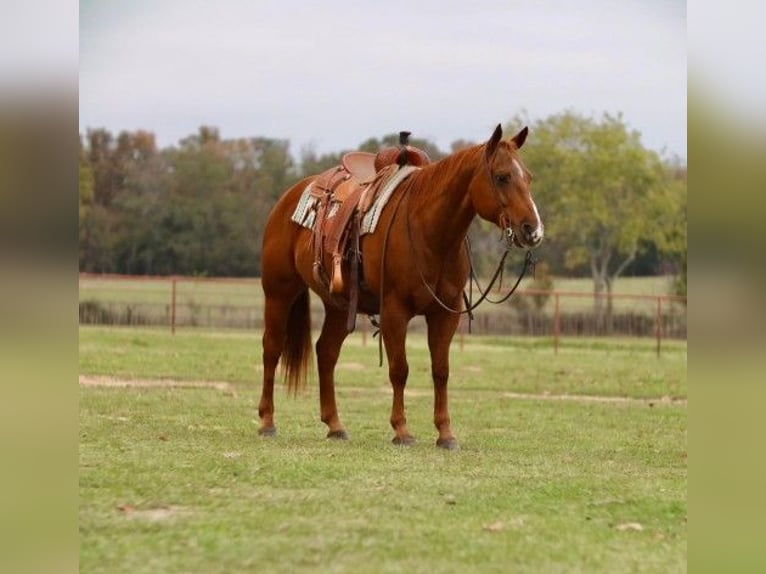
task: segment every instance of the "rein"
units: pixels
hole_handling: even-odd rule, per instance
[[[462,310],[452,308],[439,298],[424,276],[415,256],[414,261],[421,281],[438,305],[447,311],[456,314],[469,314],[469,330],[473,317],[472,312],[485,300],[493,304],[501,304],[508,300],[517,289],[530,267],[533,267],[535,262],[531,251],[526,251],[523,267],[516,281],[507,294],[498,300],[489,299],[488,296],[498,278],[502,276],[503,268],[507,256],[514,243],[514,234],[504,210],[503,205],[492,174],[491,165],[492,157],[486,157],[484,164],[496,200],[500,208],[500,219],[499,224],[505,235],[506,248],[486,290],[482,289],[476,278],[471,253],[470,243],[467,236],[465,240],[467,256],[469,261],[470,275],[470,296],[462,295],[467,307]],[[406,213],[406,228],[410,249],[414,252],[411,232],[410,213],[409,208]],[[472,287],[475,282],[481,296],[476,302],[472,304]]]
[[[371,323],[377,330],[373,335],[374,338],[378,334],[379,360],[379,366],[383,367],[383,337],[381,333],[383,321],[383,310],[385,267],[385,261],[388,241],[391,229],[402,200],[405,196],[409,196],[408,192],[411,185],[411,178],[404,181],[408,188],[402,190],[402,192],[398,194],[392,215],[387,226],[383,241],[381,256],[380,275],[380,287],[379,320],[376,321],[373,315],[368,316]],[[407,217],[407,222],[409,225],[409,217]]]
[[[482,289],[476,278],[470,248],[470,242],[466,236],[467,255],[469,262],[471,286],[475,282],[479,290],[480,296],[476,302],[472,304],[472,290],[470,299],[463,293],[464,299],[467,304],[465,309],[455,309],[451,307],[441,299],[427,281],[418,263],[417,257],[414,258],[415,266],[421,281],[435,301],[440,307],[449,312],[460,315],[465,314],[472,320],[472,312],[485,300],[493,304],[501,304],[508,300],[517,289],[530,267],[534,265],[532,251],[526,251],[523,267],[516,281],[509,291],[500,300],[491,300],[488,296],[495,283],[502,273],[504,264],[510,250],[510,246],[507,246],[486,289]],[[409,214],[409,209],[406,216],[406,222],[407,236],[411,249],[414,253]]]
[[[500,207],[500,219],[499,224],[505,236],[506,248],[486,289],[482,289],[476,278],[468,237],[465,238],[467,256],[470,270],[469,293],[468,297],[463,290],[463,299],[466,305],[464,309],[454,309],[441,299],[425,278],[416,257],[414,257],[415,267],[422,283],[434,300],[443,309],[456,315],[469,314],[469,334],[471,330],[471,322],[473,318],[473,311],[485,300],[492,304],[501,304],[508,300],[517,289],[530,267],[534,267],[535,261],[530,250],[526,251],[522,269],[514,284],[506,294],[498,300],[491,300],[488,296],[498,278],[502,276],[504,264],[509,252],[514,245],[514,234],[506,215],[491,170],[491,157],[486,157],[485,166],[496,199]],[[388,223],[384,237],[381,256],[380,281],[380,312],[378,321],[370,314],[369,319],[377,331],[373,336],[379,335],[379,366],[383,366],[383,343],[381,334],[383,319],[383,310],[385,261],[388,240],[392,226],[405,195],[409,206],[409,192],[412,180],[410,179],[404,183],[408,186],[399,194],[395,204],[393,213]],[[410,219],[410,211],[408,207],[405,214],[405,225],[410,249],[414,252]],[[481,295],[476,302],[472,303],[474,282]]]

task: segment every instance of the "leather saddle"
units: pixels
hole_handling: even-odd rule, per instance
[[[332,300],[340,306],[348,305],[349,314],[347,325],[349,332],[354,331],[359,287],[359,265],[361,258],[359,243],[362,217],[372,206],[379,191],[396,171],[404,165],[422,166],[431,162],[428,156],[423,150],[406,145],[406,137],[400,137],[401,146],[385,148],[376,154],[358,151],[349,152],[344,155],[340,165],[321,173],[311,184],[310,193],[316,200],[316,215],[313,228],[312,242],[314,258],[313,267],[314,278],[327,292]],[[344,278],[344,260],[347,264]]]

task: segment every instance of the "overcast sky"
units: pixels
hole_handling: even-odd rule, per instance
[[[178,0],[115,2],[84,0],[80,2],[79,57],[80,85],[80,131],[101,126],[113,131],[144,129],[155,132],[159,146],[173,145],[203,124],[217,126],[224,138],[259,136],[290,139],[293,154],[310,144],[320,153],[353,148],[366,139],[406,129],[446,150],[455,139],[485,140],[497,123],[504,123],[523,110],[534,120],[569,109],[587,115],[622,112],[629,127],[640,131],[645,146],[686,158],[686,4],[679,0],[568,1],[396,0],[376,1],[240,0],[210,1]]]

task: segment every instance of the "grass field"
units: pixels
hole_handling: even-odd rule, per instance
[[[337,383],[340,414],[352,438],[347,442],[328,442],[319,419],[316,385],[295,400],[277,391],[277,439],[256,437],[260,344],[258,333],[181,330],[174,338],[164,330],[80,327],[80,566],[82,572],[525,572],[677,572],[686,571],[686,404],[686,376],[686,344],[675,343],[658,360],[650,344],[611,340],[579,340],[554,356],[547,343],[531,339],[468,337],[462,352],[456,344],[452,351],[451,414],[461,450],[447,453],[435,448],[427,351],[422,336],[411,336],[407,415],[418,443],[410,448],[393,447],[389,425],[390,393],[385,370],[377,367],[377,348],[352,335],[340,358]]]

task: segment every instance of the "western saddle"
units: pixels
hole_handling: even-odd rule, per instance
[[[373,204],[379,191],[397,170],[404,165],[422,166],[431,163],[428,155],[420,149],[407,145],[409,132],[400,132],[400,146],[383,149],[376,154],[358,151],[349,152],[344,155],[340,165],[321,173],[310,185],[310,195],[316,199],[316,215],[314,220],[312,242],[314,258],[313,269],[314,278],[327,292],[332,300],[339,306],[348,305],[347,327],[350,333],[355,327],[359,285],[359,263],[361,258],[359,244],[362,218]],[[343,275],[343,260],[349,261],[347,277]],[[347,296],[343,298],[343,292],[347,286]]]

